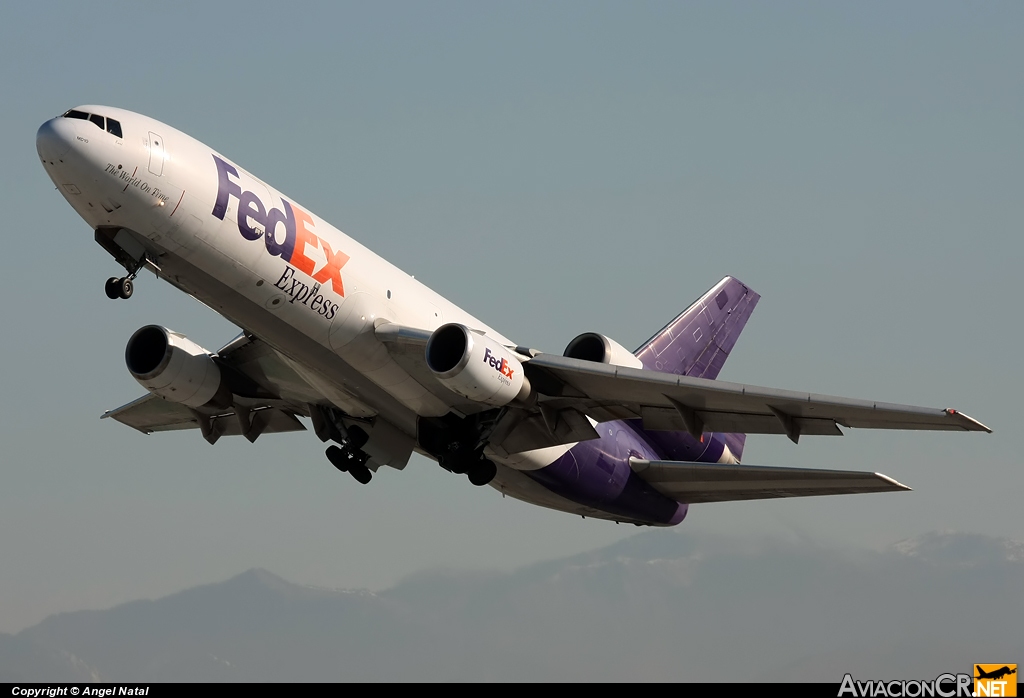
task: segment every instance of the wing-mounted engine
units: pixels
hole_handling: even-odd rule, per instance
[[[504,406],[516,400],[525,401],[531,392],[530,382],[525,377],[522,364],[512,351],[485,335],[472,331],[462,324],[450,323],[440,327],[432,333],[427,343],[425,354],[427,364],[439,382],[450,390],[468,399],[496,406]]]
[[[196,408],[206,405],[217,407],[228,407],[232,401],[231,392],[225,384],[219,367],[210,353],[181,334],[156,325],[150,325],[137,330],[130,339],[126,347],[125,358],[128,369],[140,384],[150,392],[168,401]]]
[[[563,355],[571,358],[633,368],[643,368],[642,362],[630,352],[612,339],[597,333],[584,333],[573,339],[566,348]]]
[[[147,433],[158,431],[199,428],[204,438],[212,445],[223,435],[241,435],[253,443],[261,434],[305,430],[295,415],[301,413],[248,375],[244,366],[239,365],[239,354],[253,357],[254,351],[245,352],[252,340],[234,341],[215,355],[178,333],[160,326],[150,325],[137,330],[130,339],[124,353],[129,373],[151,394],[102,415]]]

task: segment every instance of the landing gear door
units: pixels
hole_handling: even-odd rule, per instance
[[[149,171],[154,175],[162,177],[165,158],[165,152],[164,139],[159,135],[153,132],[149,132]]]

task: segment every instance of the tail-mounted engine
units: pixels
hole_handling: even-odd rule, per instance
[[[157,325],[150,325],[141,328],[134,333],[128,342],[125,353],[127,368],[140,384],[150,392],[169,401],[195,407],[206,405],[225,407],[231,404],[231,392],[224,384],[220,370],[211,353],[180,334]]]
[[[585,333],[578,336],[569,343],[564,352],[564,356],[577,359],[633,368],[643,368],[642,362],[629,351],[613,340],[603,335],[595,333]]]
[[[524,401],[530,394],[530,385],[524,374],[523,366],[513,352],[485,335],[473,331],[461,324],[451,323],[442,326],[433,332],[426,346],[426,363],[441,383],[450,390],[471,400],[495,406],[506,405],[517,399]]]

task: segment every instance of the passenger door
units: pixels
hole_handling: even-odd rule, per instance
[[[153,132],[149,132],[149,164],[148,168],[151,173],[157,176],[162,176],[165,158],[165,152],[164,139],[159,135]]]

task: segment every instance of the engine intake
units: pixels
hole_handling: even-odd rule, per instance
[[[615,341],[603,335],[596,333],[584,333],[573,339],[566,348],[563,355],[571,358],[633,368],[643,368],[642,362],[634,355]]]
[[[139,329],[132,335],[126,347],[125,358],[128,370],[142,386],[152,393],[169,401],[195,407],[211,404],[220,407],[225,407],[231,403],[230,391],[224,386],[220,370],[210,353],[184,336],[161,326],[151,325]]]
[[[530,392],[530,383],[525,377],[522,364],[510,350],[484,335],[471,331],[466,326],[456,323],[448,323],[434,331],[427,343],[425,357],[428,366],[442,385],[462,396],[475,401],[497,406],[503,406],[517,399],[525,402]]]

